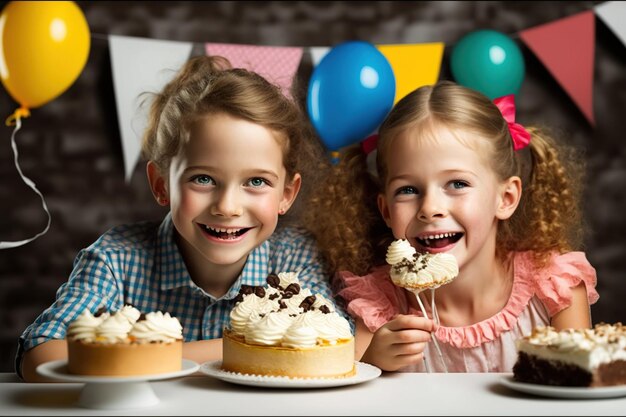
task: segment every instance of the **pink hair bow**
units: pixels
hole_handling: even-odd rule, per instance
[[[493,100],[494,104],[498,107],[504,118],[507,121],[509,130],[512,138],[515,151],[522,149],[529,145],[531,137],[530,133],[520,124],[515,123],[515,110],[514,95],[510,94]]]
[[[372,151],[376,150],[377,146],[378,138],[378,134],[372,134],[361,142],[361,148],[363,152],[367,155],[371,153]]]

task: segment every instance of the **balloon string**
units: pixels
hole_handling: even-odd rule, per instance
[[[26,118],[30,116],[30,112],[27,108],[23,107],[19,107],[21,108],[16,109],[14,113],[7,118],[5,122],[6,126],[14,126],[18,124],[20,122],[21,118]],[[20,129],[18,127],[14,132],[13,134],[15,134],[15,132]]]
[[[47,224],[44,230],[36,235],[26,240],[7,242],[0,242],[0,249],[14,248],[15,247],[21,246],[34,240],[46,233],[50,227],[51,221],[51,216],[43,196],[39,190],[36,187],[33,181],[26,177],[23,173],[18,162],[18,152],[15,140],[16,133],[21,127],[21,118],[23,113],[19,111],[23,109],[19,109],[12,115],[14,118],[15,128],[11,136],[11,143],[14,155],[14,162],[17,170],[24,183],[28,185],[36,194],[38,194],[41,200],[43,209],[44,209],[48,217]],[[26,110],[27,114],[28,110]],[[28,117],[28,115],[24,117]]]

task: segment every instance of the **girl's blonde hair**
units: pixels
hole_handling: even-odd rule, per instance
[[[153,95],[148,117],[148,125],[143,137],[142,158],[154,161],[162,173],[168,172],[172,160],[188,142],[194,125],[215,113],[223,113],[261,125],[273,132],[283,151],[283,161],[290,181],[296,173],[301,173],[303,180],[303,189],[307,189],[309,176],[314,176],[319,170],[319,164],[324,164],[324,148],[314,133],[302,108],[295,99],[288,99],[279,87],[255,72],[240,68],[232,68],[227,58],[216,56],[198,56],[189,59],[173,79],[160,92]]]
[[[530,146],[515,152],[507,123],[497,106],[483,94],[449,81],[443,81],[434,85],[421,87],[406,96],[396,104],[380,127],[376,163],[377,176],[368,175],[365,156],[357,145],[347,150],[331,176],[327,177],[328,184],[323,188],[331,195],[319,195],[313,200],[318,207],[311,208],[320,215],[332,205],[337,208],[323,220],[311,218],[307,220],[323,226],[314,232],[332,270],[349,270],[357,274],[364,274],[372,266],[384,263],[385,251],[393,236],[378,212],[376,197],[381,191],[388,171],[386,165],[395,138],[408,129],[418,131],[439,126],[455,131],[469,133],[489,146],[476,147],[488,153],[483,156],[501,181],[515,175],[521,177],[523,190],[520,204],[512,217],[499,223],[497,235],[497,256],[504,258],[512,251],[533,251],[538,262],[544,262],[551,251],[564,252],[581,248],[583,236],[582,215],[579,203],[581,194],[583,169],[582,159],[574,149],[561,146],[544,130],[534,127],[526,127],[531,134]]]

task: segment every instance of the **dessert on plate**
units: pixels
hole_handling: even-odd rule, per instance
[[[253,375],[299,378],[341,378],[355,375],[355,352],[354,339],[348,321],[336,312],[332,303],[319,294],[314,294],[309,290],[300,286],[297,273],[281,273],[277,275],[272,274],[267,277],[267,285],[254,287],[243,285],[230,316],[230,325],[224,329],[222,370]]]
[[[518,358],[513,368],[513,379],[518,382],[558,386],[602,387],[626,384],[626,328],[619,322],[615,324],[600,323],[595,325],[593,329],[568,329],[557,331],[552,326],[536,326],[530,334],[517,341]]]
[[[68,372],[71,374],[97,376],[131,376],[156,374],[180,371],[182,364],[182,348],[183,344],[182,327],[178,319],[160,311],[142,314],[134,307],[127,305],[113,313],[99,311],[94,315],[87,309],[69,324],[66,337],[68,349]]]

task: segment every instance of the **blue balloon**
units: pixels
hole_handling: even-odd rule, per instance
[[[480,30],[471,33],[462,38],[453,49],[450,58],[451,71],[456,82],[464,86],[480,91],[491,99],[518,93],[524,78],[525,68],[523,56],[517,44],[505,34],[492,30]]]
[[[307,111],[314,127],[328,149],[334,151],[346,146],[359,142],[378,128],[393,105],[395,94],[395,77],[391,66],[383,54],[372,44],[362,41],[348,41],[333,47],[322,59],[314,70],[308,87],[307,100]]]

